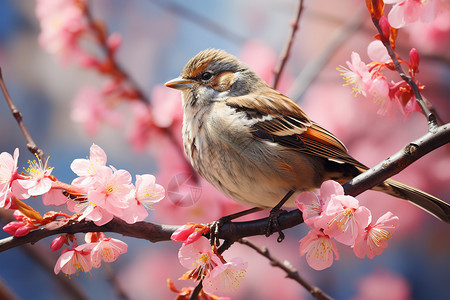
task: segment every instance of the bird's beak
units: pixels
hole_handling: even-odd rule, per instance
[[[195,81],[191,79],[186,79],[179,77],[174,79],[173,79],[165,83],[165,86],[176,89],[182,90],[192,88],[195,83]]]

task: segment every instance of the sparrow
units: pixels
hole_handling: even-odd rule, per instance
[[[341,141],[323,127],[311,120],[299,106],[289,98],[271,87],[248,66],[223,50],[208,49],[202,51],[187,62],[179,77],[164,83],[168,87],[181,90],[184,113],[182,130],[184,150],[194,169],[203,177],[219,190],[238,203],[259,208],[271,208],[284,206],[294,206],[293,201],[299,193],[317,188],[326,180],[335,180],[342,185],[369,168],[348,154],[347,149]],[[394,180],[388,179],[373,189],[411,202],[445,222],[450,222],[450,205],[434,196]]]

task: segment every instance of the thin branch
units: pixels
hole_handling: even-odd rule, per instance
[[[25,138],[27,143],[27,147],[31,153],[38,156],[42,162],[45,162],[45,156],[43,150],[39,149],[36,144],[32,138],[23,120],[21,113],[15,105],[9,93],[4,80],[1,67],[0,68],[0,86],[3,93],[5,99],[10,109],[13,116],[17,122],[22,133]]]
[[[411,77],[404,72],[397,58],[397,56],[391,45],[389,39],[383,38],[381,40],[394,64],[395,67],[400,76],[411,88],[415,96],[416,100],[418,104],[421,108],[427,119],[428,123],[428,128],[431,133],[438,127],[437,120],[434,114],[430,110],[424,101],[417,85]],[[378,32],[383,36],[383,32],[380,26],[378,18],[371,18]]]
[[[280,78],[290,54],[291,49],[293,44],[296,32],[298,31],[300,18],[303,10],[303,0],[299,0],[298,8],[296,18],[291,24],[292,29],[290,37],[284,50],[279,63],[274,72],[274,75],[273,88],[276,89]]]
[[[271,255],[267,247],[261,247],[247,239],[243,238],[237,241],[238,242],[251,248],[269,260],[271,265],[279,268],[283,270],[287,275],[286,277],[290,278],[297,282],[305,288],[314,298],[322,300],[331,300],[333,299],[319,288],[313,285],[299,275],[298,271],[287,261],[282,262],[277,259]]]
[[[354,178],[344,185],[345,193],[352,196],[356,196],[364,191],[369,189],[398,173],[417,160],[432,151],[450,142],[450,123],[437,127],[433,132],[429,132],[420,138],[408,144],[401,150],[370,169]]]

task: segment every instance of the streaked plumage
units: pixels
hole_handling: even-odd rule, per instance
[[[295,102],[269,86],[252,70],[238,59],[222,50],[209,49],[201,52],[188,62],[179,77],[166,83],[166,86],[182,90],[183,97],[184,115],[183,126],[183,140],[186,153],[195,170],[217,188],[236,201],[245,205],[268,208],[274,207],[291,189],[296,191],[286,205],[291,205],[297,193],[319,187],[323,181],[331,179],[344,183],[364,171],[369,169],[349,155],[345,146],[332,134],[311,120]],[[450,222],[450,205],[428,194],[393,180],[388,180],[374,189],[411,201],[446,222]]]

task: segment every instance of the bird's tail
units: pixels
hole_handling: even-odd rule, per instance
[[[449,223],[450,223],[450,205],[447,203],[429,194],[417,189],[392,179],[387,179],[384,183],[373,188],[375,190],[383,192],[399,198],[407,200],[443,221]]]

